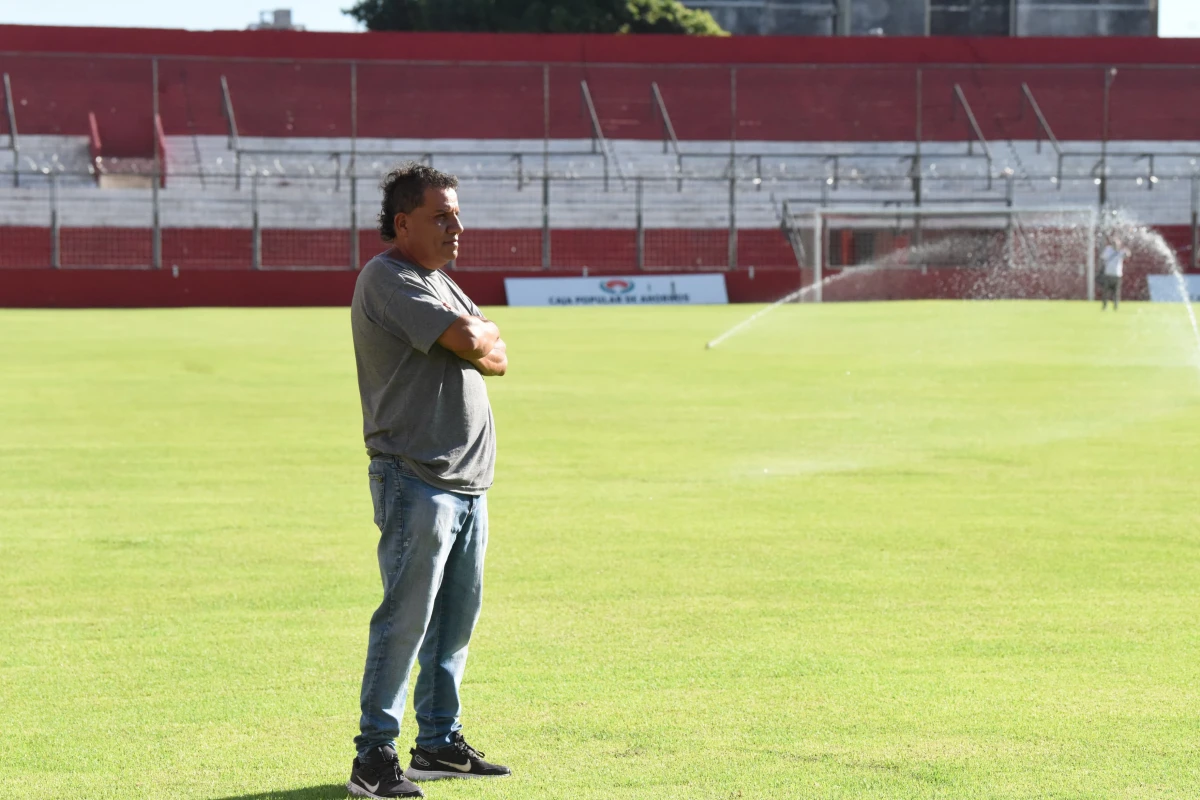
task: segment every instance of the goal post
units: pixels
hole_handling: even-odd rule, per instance
[[[791,202],[784,204],[783,230],[792,246],[799,268],[812,270],[812,289],[806,295],[811,302],[823,302],[828,290],[846,299],[860,299],[914,296],[957,296],[979,298],[1033,297],[1095,300],[1098,211],[1091,207],[946,206],[942,207],[798,207]]]

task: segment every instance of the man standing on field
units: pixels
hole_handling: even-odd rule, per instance
[[[1105,310],[1109,301],[1113,304],[1114,311],[1118,310],[1120,300],[1124,261],[1130,254],[1129,249],[1124,249],[1122,241],[1114,236],[1100,254],[1103,267],[1103,272],[1101,276],[1102,310]]]
[[[483,378],[506,373],[506,347],[496,327],[441,269],[457,256],[461,232],[455,177],[412,162],[387,174],[382,185],[381,236],[393,246],[367,263],[358,277],[352,303],[351,318],[375,522],[381,534],[377,550],[384,595],[372,617],[360,698],[361,720],[348,791],[359,798],[424,797],[412,780],[510,775],[508,767],[491,764],[462,738],[459,694],[470,638],[480,612],[487,531],[486,491],[492,485],[496,445],[493,419]],[[395,746],[414,660],[421,666],[413,694],[418,730],[408,770],[402,770]]]

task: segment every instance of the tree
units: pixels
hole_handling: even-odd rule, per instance
[[[619,32],[624,33],[682,34],[720,36],[729,36],[728,32],[722,29],[709,12],[687,8],[678,0],[629,0],[625,6],[632,17]]]
[[[727,36],[708,12],[686,8],[679,0],[560,0],[556,2],[521,0],[361,0],[344,12],[364,23],[371,31],[445,31],[468,32],[581,33],[647,33],[708,35]]]

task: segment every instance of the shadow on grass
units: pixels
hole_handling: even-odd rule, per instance
[[[218,800],[345,800],[349,795],[344,783],[340,784],[330,784],[299,789],[275,791],[219,798]]]

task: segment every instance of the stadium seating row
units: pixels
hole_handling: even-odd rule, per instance
[[[1036,67],[1010,63],[875,63],[747,64],[515,62],[495,63],[396,62],[323,57],[267,59],[184,54],[160,56],[9,53],[0,62],[11,88],[20,145],[0,114],[0,266],[146,266],[152,261],[152,227],[161,228],[161,262],[181,268],[348,269],[355,235],[363,258],[381,245],[373,231],[378,176],[400,159],[416,158],[460,175],[470,234],[459,269],[523,269],[543,266],[543,204],[548,200],[552,268],[628,269],[636,260],[638,229],[646,269],[710,269],[729,264],[729,228],[736,227],[739,266],[796,266],[781,226],[785,201],[796,207],[848,204],[884,205],[913,203],[918,175],[922,203],[1096,206],[1100,197],[1165,230],[1193,223],[1200,170],[1200,67],[1144,63],[1113,68],[1084,61]],[[164,154],[166,180],[152,190],[148,177],[97,185],[98,172],[145,171],[156,148]],[[1191,232],[1179,227],[1173,237],[1179,247],[1190,247]],[[5,146],[21,175],[5,175]]]
[[[158,108],[166,135],[226,135],[230,130],[222,77],[240,135],[268,137],[359,137],[396,139],[590,139],[595,131],[580,88],[586,82],[604,136],[616,139],[663,140],[665,127],[650,86],[657,85],[677,138],[684,141],[887,142],[920,138],[926,141],[969,141],[975,135],[965,113],[968,105],[987,140],[1032,139],[1044,135],[1028,97],[1035,98],[1051,130],[1062,140],[1189,140],[1200,130],[1200,69],[1184,67],[1127,67],[1114,74],[1095,66],[1020,67],[806,66],[683,66],[553,65],[544,74],[542,65],[355,64],[338,62],[260,62],[183,58],[157,59]],[[0,64],[11,80],[18,128],[24,134],[88,135],[88,113],[95,113],[107,150],[119,157],[153,152],[153,73],[151,59],[55,55],[9,55]]]

